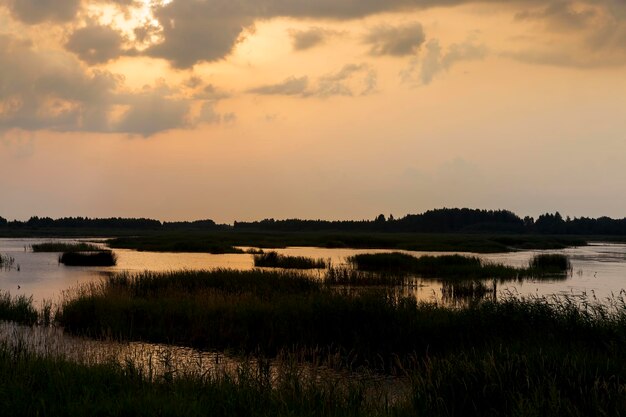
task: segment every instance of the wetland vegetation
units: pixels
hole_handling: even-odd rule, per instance
[[[47,242],[30,245],[33,252],[89,252],[102,251],[103,248],[94,244],[87,243],[83,242],[69,243],[65,242]]]
[[[73,363],[62,358],[32,355],[25,347],[0,344],[0,389],[6,396],[0,407],[18,414],[90,415],[101,412],[109,415],[165,413],[169,415],[324,415],[405,416],[562,415],[585,416],[618,415],[626,411],[623,399],[626,362],[621,352],[626,339],[626,304],[621,294],[603,305],[594,300],[563,297],[510,298],[470,304],[462,309],[421,302],[383,291],[355,294],[333,290],[326,282],[298,272],[257,270],[248,272],[223,270],[219,271],[126,274],[116,275],[101,284],[82,288],[62,305],[55,319],[69,331],[100,337],[140,340],[166,340],[170,343],[193,344],[203,340],[202,346],[224,348],[255,354],[249,359],[243,358],[235,373],[203,372],[189,374],[167,373],[158,377],[128,362],[108,362],[90,365]],[[375,371],[394,376],[403,388],[395,391],[376,391],[381,384],[346,378],[331,379],[307,376],[298,365],[304,360],[359,372]],[[269,358],[280,357],[279,370],[270,371]],[[209,335],[198,340],[185,335]],[[43,401],[25,401],[36,396]]]
[[[117,263],[117,257],[111,250],[99,250],[94,252],[64,252],[58,259],[59,263],[68,266],[115,266]]]
[[[330,266],[328,261],[323,259],[314,259],[309,257],[299,256],[293,256],[281,255],[274,251],[270,251],[254,255],[254,263],[255,267],[264,267],[290,269],[322,269]]]
[[[352,256],[348,260],[356,269],[373,272],[414,274],[426,277],[433,277],[445,279],[473,280],[478,279],[513,279],[559,274],[565,274],[571,270],[571,266],[567,256],[560,254],[539,254],[534,256],[527,267],[514,267],[491,262],[486,262],[476,256],[457,255],[425,256],[416,257],[409,254],[398,252],[390,253],[360,254]]]

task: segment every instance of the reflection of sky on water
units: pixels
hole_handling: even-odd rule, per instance
[[[157,271],[222,268],[251,269],[253,265],[252,254],[227,254],[217,255],[198,253],[167,253],[141,252],[121,249],[114,252],[118,255],[118,265],[112,268],[68,267],[58,264],[58,253],[32,253],[24,248],[49,239],[0,239],[0,253],[14,257],[15,263],[20,265],[20,270],[0,270],[0,289],[15,294],[33,295],[37,304],[44,299],[56,301],[68,289],[84,283],[97,282],[107,273],[126,270],[133,271],[153,270]],[[525,295],[580,294],[594,295],[600,299],[619,293],[626,285],[626,244],[592,244],[587,246],[555,251],[525,251],[510,253],[477,255],[486,260],[516,266],[525,266],[534,254],[542,252],[563,253],[569,255],[573,268],[573,274],[566,280],[530,280],[522,282],[515,281],[498,283],[498,291],[508,291]],[[293,247],[276,250],[280,253],[288,255],[330,259],[333,265],[343,265],[347,257],[360,253],[389,252],[391,250],[364,250]],[[435,281],[423,280],[418,285],[407,290],[422,300],[441,299],[441,284]],[[407,252],[416,256],[428,254],[432,255],[445,254],[440,252]]]

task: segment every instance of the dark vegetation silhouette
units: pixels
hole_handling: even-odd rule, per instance
[[[117,256],[112,251],[104,250],[106,251],[84,252],[66,252],[59,256],[59,263],[69,266],[115,266],[117,263]]]
[[[608,217],[592,218],[563,218],[559,212],[543,214],[536,219],[529,217],[522,218],[509,210],[487,210],[463,208],[444,208],[427,211],[421,214],[411,214],[396,219],[391,215],[387,216],[380,214],[372,220],[349,220],[341,221],[290,219],[282,220],[268,219],[250,222],[235,221],[233,225],[216,224],[213,220],[205,220],[174,222],[161,222],[157,220],[144,218],[103,218],[69,217],[54,219],[47,217],[31,217],[28,221],[8,220],[0,216],[0,231],[29,231],[62,230],[69,231],[92,230],[155,232],[217,231],[260,232],[318,232],[322,231],[345,232],[418,233],[486,233],[517,234],[584,235],[626,236],[626,219],[613,219]]]

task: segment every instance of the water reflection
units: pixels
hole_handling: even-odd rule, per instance
[[[160,271],[192,269],[232,268],[246,270],[254,268],[252,254],[229,254],[217,255],[198,253],[159,253],[117,249],[118,263],[116,267],[67,267],[58,264],[58,253],[34,253],[24,249],[35,243],[45,242],[51,239],[6,239],[0,239],[0,253],[14,258],[20,269],[0,269],[0,290],[9,291],[15,295],[32,295],[38,307],[43,300],[58,301],[66,289],[85,283],[101,281],[103,274],[122,271],[140,272],[145,270]],[[561,253],[570,257],[574,273],[570,276],[535,278],[524,280],[498,281],[497,291],[514,292],[525,295],[581,294],[593,291],[600,298],[606,298],[626,287],[624,280],[626,276],[626,244],[597,243],[587,246],[555,251],[525,251],[497,254],[471,254],[487,261],[519,267],[528,265],[529,260],[538,253]],[[391,252],[391,250],[365,250],[292,247],[275,250],[283,255],[302,256],[329,259],[334,266],[346,266],[346,258],[361,253]],[[420,280],[408,291],[419,300],[430,301],[443,301],[450,294],[460,294],[468,291],[434,280]],[[402,251],[415,256],[445,254],[440,252]],[[72,239],[57,239],[63,242],[77,242]],[[321,270],[312,273],[322,277]]]
[[[400,377],[385,375],[364,370],[351,370],[335,366],[332,362],[328,365],[308,362],[288,355],[271,360],[260,360],[253,357],[243,357],[215,351],[200,351],[195,349],[170,345],[138,342],[126,342],[102,341],[67,335],[60,327],[24,326],[10,322],[0,321],[0,342],[11,348],[41,356],[59,358],[86,365],[95,365],[105,363],[114,363],[124,367],[130,366],[151,380],[181,376],[209,377],[226,375],[236,380],[243,370],[255,372],[261,369],[269,373],[272,382],[280,381],[283,374],[297,375],[299,380],[325,384],[358,383],[370,391],[372,398],[386,398],[392,401],[396,398],[404,397],[408,389],[407,381]]]

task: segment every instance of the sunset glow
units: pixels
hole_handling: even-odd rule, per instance
[[[0,0],[0,186],[3,190],[2,215],[22,219],[32,216],[146,216],[165,220],[211,218],[221,222],[265,218],[372,218],[380,212],[402,215],[445,206],[504,208],[529,216],[556,209],[571,216],[623,216],[626,205],[626,4],[622,0],[447,2],[448,6],[425,0],[369,1],[160,1]]]

